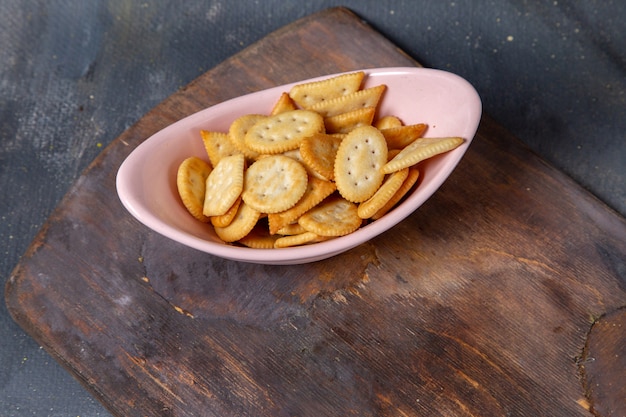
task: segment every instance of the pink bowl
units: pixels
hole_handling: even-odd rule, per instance
[[[287,92],[294,83],[268,89],[226,101],[189,116],[156,133],[137,147],[120,166],[116,180],[117,192],[122,203],[131,214],[146,226],[167,237],[193,248],[217,256],[237,261],[266,264],[298,264],[316,261],[334,256],[357,246],[390,229],[422,205],[444,182],[466,152],[478,128],[482,109],[480,98],[474,88],[462,77],[440,70],[408,67],[404,68],[382,68],[366,70],[365,87],[384,84],[388,87],[380,104],[379,115],[397,115],[407,124],[424,123],[428,124],[427,137],[462,136],[467,141],[454,150],[421,163],[419,184],[405,200],[388,214],[351,234],[320,243],[284,249],[253,249],[226,244],[218,238],[211,227],[194,219],[183,206],[176,189],[176,174],[179,164],[190,155],[208,159],[198,132],[202,129],[226,132],[232,121],[241,115],[249,113],[268,113],[282,92]],[[301,82],[327,78],[337,74],[333,74]]]

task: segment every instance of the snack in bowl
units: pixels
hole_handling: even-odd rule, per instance
[[[219,104],[188,117],[157,133],[134,150],[120,168],[117,179],[118,193],[124,205],[137,219],[158,232],[194,248],[229,259],[266,264],[291,264],[315,261],[341,253],[387,230],[410,214],[435,192],[458,163],[474,136],[480,119],[480,99],[469,83],[457,76],[443,71],[418,68],[381,68],[328,76],[268,89]],[[205,177],[205,201],[214,202],[207,219],[198,220],[184,204],[175,180],[178,167],[190,156],[206,161],[210,170],[194,176]],[[207,195],[206,191],[224,194],[227,186],[214,178],[231,171],[227,164],[219,169],[221,159],[229,159],[244,158],[244,183],[240,193],[228,191],[228,198]],[[349,224],[330,232],[312,220],[312,213],[328,205],[336,210],[347,210],[338,222]],[[332,85],[331,93],[320,93],[319,85]],[[160,170],[150,167],[147,159],[159,161]],[[426,146],[410,146],[415,142],[426,138]],[[341,79],[351,79],[351,86],[341,86]],[[331,223],[332,215],[326,214],[324,223]],[[361,79],[355,91],[355,79]]]

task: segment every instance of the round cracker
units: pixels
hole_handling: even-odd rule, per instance
[[[379,130],[371,126],[364,126],[354,130],[345,137],[338,148],[334,166],[334,178],[339,192],[345,199],[357,203],[365,201],[373,195],[380,186],[384,178],[381,168],[387,161],[387,145],[384,137]]]
[[[321,236],[332,236],[334,237],[346,235],[358,229],[362,225],[362,220],[358,215],[356,204],[336,196],[331,196],[319,205],[310,210],[299,218],[298,223],[306,230]]]
[[[283,155],[270,155],[256,161],[246,170],[242,198],[244,202],[259,211],[265,213],[277,213],[288,209],[294,206],[304,194],[307,188],[308,178],[307,172],[303,165],[293,159]]]
[[[197,157],[188,157],[179,166],[176,179],[178,192],[183,204],[192,216],[203,222],[208,222],[209,218],[203,214],[203,207],[204,203],[206,178],[208,177],[212,170],[211,166],[205,161]]]
[[[260,218],[261,213],[243,202],[240,203],[235,217],[229,225],[224,227],[214,227],[217,236],[225,242],[234,242],[240,240],[250,233]]]
[[[259,157],[259,153],[249,148],[245,142],[245,137],[250,128],[263,119],[267,118],[267,116],[259,114],[246,114],[235,119],[230,125],[228,133],[228,137],[234,146],[249,159],[255,159]]]
[[[284,227],[297,220],[303,214],[318,204],[335,191],[336,187],[334,183],[313,177],[308,178],[307,188],[304,194],[294,206],[284,211],[268,214],[269,230],[271,234],[280,233],[279,230]]]

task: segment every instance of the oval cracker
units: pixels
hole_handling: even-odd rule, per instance
[[[365,201],[373,195],[382,183],[384,175],[380,170],[387,161],[387,145],[384,137],[379,130],[371,126],[364,126],[356,129],[349,133],[342,141],[337,151],[334,167],[334,178],[339,192],[345,199],[357,203]]]

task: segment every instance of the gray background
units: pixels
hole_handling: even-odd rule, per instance
[[[626,16],[625,1],[388,1],[372,0],[318,1],[236,0],[223,1],[27,0],[1,0],[0,5],[0,254],[0,277],[4,283],[41,226],[74,181],[102,149],[151,108],[207,70],[275,30],[299,18],[332,6],[345,5],[423,65],[451,71],[468,79],[482,96],[484,111],[509,130],[550,163],[565,172],[619,213],[626,215],[625,160],[626,102],[626,38],[622,29]],[[107,416],[106,410],[11,320],[3,302],[0,306],[0,416]]]

